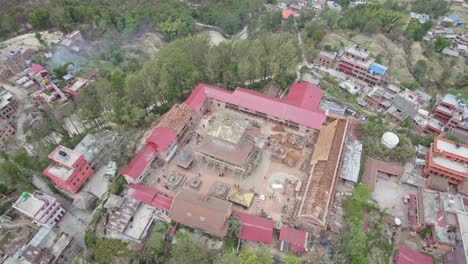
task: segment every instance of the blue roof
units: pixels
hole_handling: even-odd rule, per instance
[[[377,63],[372,63],[369,70],[370,73],[375,73],[380,75],[384,75],[388,69],[386,66],[381,65]]]
[[[458,16],[451,14],[453,15],[448,16],[450,19],[454,21],[456,25],[463,24],[463,23]]]

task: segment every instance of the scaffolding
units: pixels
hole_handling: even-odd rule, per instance
[[[261,149],[256,146],[255,146],[251,153],[244,171],[241,175],[244,178],[251,175],[255,170],[258,166],[262,158],[262,153]]]

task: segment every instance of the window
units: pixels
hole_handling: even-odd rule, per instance
[[[220,107],[220,103],[216,104],[219,106],[217,107]]]

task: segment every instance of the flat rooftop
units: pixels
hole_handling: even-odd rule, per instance
[[[468,213],[459,213],[457,214],[461,236],[463,243],[463,247],[465,255],[466,256],[468,256]]]
[[[57,165],[51,165],[45,170],[49,173],[65,181],[66,180],[71,176],[74,170],[63,166]]]
[[[454,170],[458,172],[468,174],[468,168],[462,164],[458,162],[453,161],[446,158],[440,157],[433,157],[432,160],[433,163],[449,169]]]
[[[459,197],[450,194],[424,189],[422,193],[423,194],[424,218],[426,224],[433,225],[435,230],[437,239],[443,242],[455,244],[456,240],[454,234],[449,231],[448,225],[455,226],[457,225],[456,216],[454,215],[459,212],[463,212],[464,210],[463,200]]]
[[[437,138],[435,142],[436,142],[435,147],[437,150],[452,154],[468,159],[468,146],[464,145],[459,145],[458,148],[456,143],[441,139],[442,138]]]
[[[458,104],[458,101],[456,96],[451,94],[447,94],[443,97],[442,102],[444,103],[455,106]]]
[[[153,219],[154,208],[142,203],[141,203],[137,210],[136,211],[133,216],[133,221],[131,224],[127,225],[126,229],[124,230],[124,234],[130,237],[138,240],[144,237],[144,234]]]
[[[52,160],[60,164],[69,168],[72,168],[75,163],[80,157],[82,154],[76,151],[67,148],[63,146],[59,146],[47,157]]]
[[[363,61],[359,59],[353,58],[349,56],[345,55],[343,55],[341,59],[350,63],[358,65],[366,69],[368,69],[374,62],[374,60],[372,59],[368,59],[364,61]]]
[[[21,195],[18,199],[13,205],[13,207],[32,217],[38,214],[42,209],[46,207],[50,204],[56,200],[52,197],[46,194],[41,193],[37,193],[31,194],[29,192],[27,198],[23,198]]]
[[[1,89],[0,92],[0,109],[2,109],[8,105],[11,101],[13,97],[13,95],[9,92],[5,90]]]
[[[67,88],[68,90],[75,91],[75,92],[79,90],[79,89],[87,84],[87,81],[85,80],[79,79],[75,81],[71,86]]]
[[[362,58],[368,58],[369,55],[369,51],[368,53],[367,49],[360,47],[357,45],[351,45],[346,48],[346,52],[352,53],[353,55],[358,56]]]

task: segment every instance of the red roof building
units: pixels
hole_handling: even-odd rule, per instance
[[[206,98],[225,103],[227,106],[242,109],[249,110],[253,112],[261,113],[270,119],[284,122],[290,124],[301,126],[306,128],[319,129],[324,122],[326,117],[324,113],[318,109],[319,103],[323,92],[320,88],[308,82],[294,83],[286,100],[282,100],[275,97],[266,95],[242,88],[238,88],[233,92],[201,83],[196,87],[186,102],[195,111],[201,109]]]
[[[309,234],[307,232],[300,230],[295,229],[285,226],[283,226],[280,231],[280,236],[279,240],[281,241],[280,247],[280,251],[287,250],[298,253],[303,253],[307,247]]]
[[[151,144],[159,151],[163,152],[167,150],[171,145],[176,138],[177,136],[174,132],[167,128],[163,127],[156,127],[149,136],[146,141],[147,144]]]
[[[238,88],[234,91],[230,91],[214,86],[201,83],[197,85],[190,96],[184,103],[176,105],[162,117],[159,123],[148,138],[145,144],[122,173],[128,182],[137,183],[142,179],[146,170],[154,159],[158,157],[166,161],[170,160],[177,149],[177,143],[189,130],[194,123],[192,119],[204,111],[207,100],[225,107],[245,112],[253,113],[269,119],[306,132],[310,129],[320,129],[326,118],[325,113],[319,109],[320,100],[323,93],[321,89],[309,82],[293,83],[288,98],[284,100],[243,88]]]
[[[34,75],[44,70],[44,67],[39,64],[35,64],[31,66],[32,67],[28,69],[27,72],[30,76]]]
[[[294,11],[290,9],[285,9],[287,10],[283,10],[282,13],[282,18],[285,20],[287,20],[290,16],[295,14],[295,12]]]
[[[407,247],[400,245],[394,254],[393,263],[396,264],[432,264],[433,262],[432,257],[418,252]]]
[[[133,184],[128,184],[129,189],[128,192],[128,196],[132,197],[132,198],[151,206],[167,212],[170,210],[172,203],[173,199],[165,196],[157,192],[156,190],[141,184]]]
[[[141,150],[137,153],[124,170],[122,174],[129,183],[135,183],[140,181],[145,172],[152,162],[156,157],[157,153],[157,148],[151,144],[145,144]]]
[[[269,244],[272,242],[273,234],[273,230],[274,224],[272,220],[265,219],[265,218],[252,215],[244,213],[236,212],[235,211],[234,216],[240,223],[242,227],[241,231],[238,237],[243,240],[258,242]]]

